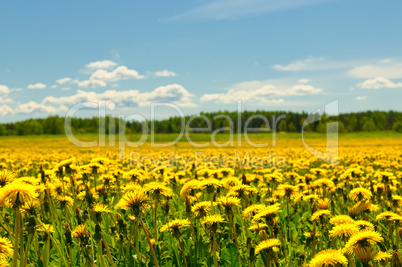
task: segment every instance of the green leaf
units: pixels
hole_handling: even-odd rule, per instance
[[[224,266],[232,266],[230,267],[236,266],[241,267],[240,262],[238,258],[239,252],[237,249],[236,245],[234,243],[230,243],[226,248],[222,250],[222,253],[221,258],[224,262]]]

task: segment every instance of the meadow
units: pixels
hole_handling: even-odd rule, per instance
[[[309,266],[313,267],[358,266],[401,266],[402,207],[402,136],[393,132],[340,134],[338,165],[328,164],[310,154],[303,145],[300,134],[292,133],[277,134],[275,147],[271,135],[257,134],[251,135],[251,140],[257,143],[269,142],[269,147],[256,148],[235,136],[234,143],[220,148],[214,147],[197,148],[183,140],[170,147],[155,147],[149,141],[136,148],[127,147],[122,155],[118,145],[86,148],[76,147],[64,136],[1,137],[0,145],[0,266],[254,266]],[[306,143],[322,151],[325,149],[325,134],[312,133],[306,136]],[[161,144],[175,139],[177,135],[160,135],[155,136],[155,142]],[[211,139],[209,134],[193,134],[192,141],[205,143]],[[85,141],[96,140],[97,135],[81,135],[79,139]],[[217,135],[218,143],[224,144],[228,139],[227,134]],[[139,136],[131,136],[129,140],[136,140]]]

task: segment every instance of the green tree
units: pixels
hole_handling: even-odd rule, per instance
[[[369,132],[373,131],[376,131],[377,129],[375,124],[373,120],[372,119],[368,119],[368,121],[367,119],[363,125],[363,131]]]
[[[0,124],[0,136],[2,136],[6,135],[6,127],[2,124]]]
[[[281,132],[286,132],[287,130],[287,124],[285,120],[281,120],[278,126],[278,130]]]
[[[399,133],[402,133],[402,120],[400,121],[395,122],[393,126],[393,130]]]
[[[292,122],[290,122],[288,126],[289,133],[290,132],[296,132],[297,129],[296,128],[295,124]]]

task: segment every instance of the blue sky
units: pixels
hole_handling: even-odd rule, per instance
[[[402,1],[352,0],[236,0],[104,1],[38,1],[1,1],[0,9],[0,122],[15,121],[33,117],[44,117],[54,114],[64,116],[76,103],[104,101],[114,103],[116,108],[108,113],[125,115],[137,113],[149,118],[151,102],[168,102],[179,106],[185,114],[196,114],[202,111],[236,110],[238,100],[242,101],[242,108],[249,110],[286,110],[311,112],[331,101],[339,100],[339,112],[374,110],[402,110],[402,37],[399,33],[402,26]],[[163,117],[177,114],[175,110],[166,108],[156,116]],[[79,110],[75,116],[91,116],[95,114],[93,110]]]

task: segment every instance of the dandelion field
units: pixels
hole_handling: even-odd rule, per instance
[[[118,147],[81,148],[73,145],[65,138],[24,138],[0,140],[0,266],[236,266],[401,266],[402,207],[402,139],[395,137],[341,138],[339,142],[339,163],[335,166],[317,159],[304,148],[298,138],[279,138],[276,147],[254,148],[245,143],[241,146],[196,148],[185,142],[180,142],[171,147],[156,148],[147,143],[140,147],[127,149],[124,159],[119,158]],[[312,146],[323,148],[326,140],[319,138],[309,140]],[[134,161],[130,154],[143,157],[141,161]],[[225,166],[218,166],[222,158],[226,159]]]

